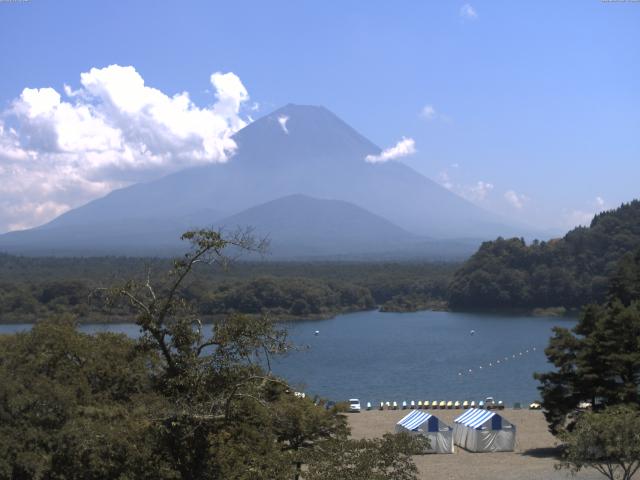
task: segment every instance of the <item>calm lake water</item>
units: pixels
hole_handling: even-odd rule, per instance
[[[291,339],[300,349],[274,361],[273,370],[305,392],[337,400],[358,397],[363,402],[426,400],[480,400],[490,395],[510,405],[514,402],[528,403],[539,398],[536,381],[532,377],[533,372],[550,369],[543,351],[547,345],[553,326],[571,327],[577,322],[571,319],[506,315],[441,312],[389,313],[372,311],[341,315],[332,319],[286,323]],[[79,328],[88,333],[108,331],[125,333],[133,337],[139,335],[138,327],[132,324],[87,324]],[[0,334],[29,329],[28,324],[0,325]]]

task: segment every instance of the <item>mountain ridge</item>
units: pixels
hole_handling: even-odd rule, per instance
[[[185,225],[184,219],[192,218],[206,225],[276,199],[300,193],[318,199],[340,200],[352,204],[388,221],[413,235],[440,239],[453,238],[493,239],[496,235],[521,234],[521,230],[505,220],[461,198],[400,162],[366,163],[365,156],[380,153],[380,148],[324,107],[304,106],[289,104],[253,122],[233,136],[238,148],[227,162],[189,168],[152,181],[123,188],[66,213],[45,225],[22,233],[21,237],[32,242],[35,250],[39,242],[43,250],[51,249],[48,240],[36,232],[68,229],[71,237],[82,237],[82,230],[90,225],[94,231],[104,231],[104,237],[123,245],[127,244],[127,233],[124,229],[117,240],[113,235],[127,223],[148,224],[150,241],[146,246],[152,250],[172,244],[169,234],[174,232],[174,225]],[[0,235],[0,250],[16,239],[16,235]],[[61,232],[57,249],[64,247],[64,240]],[[335,243],[339,246],[341,239],[335,238]]]

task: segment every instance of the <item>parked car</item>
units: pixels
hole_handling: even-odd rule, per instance
[[[491,409],[496,408],[496,403],[493,397],[487,397],[484,401],[485,408],[487,409]]]
[[[349,411],[352,412],[360,412],[361,410],[360,400],[355,398],[353,399],[349,399]]]

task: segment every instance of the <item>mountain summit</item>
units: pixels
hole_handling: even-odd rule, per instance
[[[358,209],[360,221],[372,223],[365,229],[374,240],[377,232],[386,238],[392,223],[397,232],[407,233],[396,245],[400,248],[408,237],[489,239],[501,235],[522,234],[501,218],[461,198],[400,162],[366,163],[365,156],[381,152],[379,148],[324,107],[294,105],[290,104],[259,119],[235,134],[237,149],[226,163],[190,168],[147,183],[138,184],[112,192],[106,196],[68,212],[38,228],[0,236],[0,250],[25,253],[90,252],[124,252],[147,248],[148,253],[175,245],[177,233],[189,227],[226,224],[224,220],[259,205],[262,217],[274,219],[271,225],[261,222],[261,230],[279,238],[277,216],[287,215],[282,205],[295,205],[292,201],[269,203],[277,199],[299,194],[317,199],[342,201],[330,206],[335,218],[350,218],[337,213],[335,209]],[[326,231],[333,231],[333,240],[328,251],[339,252],[343,239],[328,215],[317,220],[325,223]],[[297,206],[296,219],[307,214],[312,219],[317,203],[306,201]],[[387,251],[394,245],[387,244],[379,246]],[[278,211],[270,215],[267,210],[277,207]],[[309,227],[300,222],[301,230]],[[323,223],[314,225],[322,230]]]

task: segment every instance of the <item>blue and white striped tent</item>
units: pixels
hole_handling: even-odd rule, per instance
[[[470,409],[454,420],[454,443],[472,452],[486,452],[513,451],[515,447],[515,442],[516,430],[514,425],[504,419],[501,415],[494,411],[481,409]]]
[[[418,410],[414,410],[400,420],[396,425],[396,433],[407,432],[416,435],[421,435],[429,438],[429,449],[424,453],[453,453],[454,449],[453,442],[453,429],[439,420],[438,418],[427,412]]]

